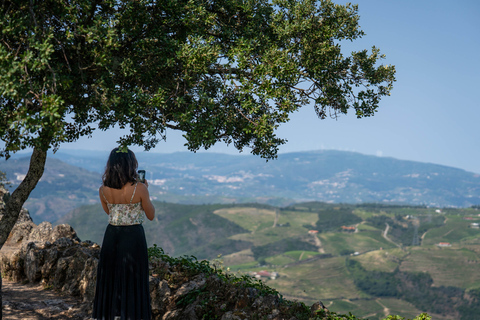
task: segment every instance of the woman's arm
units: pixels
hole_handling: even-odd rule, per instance
[[[137,187],[137,193],[139,193],[141,199],[142,207],[146,215],[149,220],[153,220],[155,216],[155,209],[150,199],[149,193],[148,190],[148,183],[145,179],[145,183],[139,183]]]
[[[109,215],[109,210],[107,204],[105,200],[104,195],[102,191],[103,186],[99,188],[99,195],[101,202],[103,208],[107,215],[108,213]]]

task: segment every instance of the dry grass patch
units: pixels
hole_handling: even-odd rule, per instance
[[[220,257],[223,262],[225,266],[230,266],[243,264],[253,262],[255,261],[251,249],[248,249],[244,250],[227,255]]]
[[[376,271],[393,272],[397,266],[401,263],[401,259],[408,254],[400,249],[392,249],[388,250],[380,250],[368,252],[364,254],[351,258],[361,263],[364,268],[369,271]]]
[[[261,225],[266,224],[273,225],[275,218],[275,210],[254,208],[255,207],[237,207],[233,208],[227,208],[216,210],[213,213],[231,221],[237,224],[243,228],[252,232],[255,232]]]

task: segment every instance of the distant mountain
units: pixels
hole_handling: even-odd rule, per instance
[[[250,155],[235,155],[179,152],[170,154],[148,153],[137,153],[140,168],[146,169],[152,197],[156,200],[174,203],[192,204],[257,202],[278,206],[283,206],[302,201],[320,201],[334,203],[385,203],[419,205],[442,207],[467,207],[480,204],[480,175],[446,166],[365,155],[351,152],[324,150],[319,151],[279,154],[278,159],[269,161]],[[54,221],[79,205],[98,202],[98,188],[108,155],[104,152],[66,150],[49,155],[44,176],[26,204],[34,219]],[[28,169],[28,158],[14,157],[0,163],[0,170],[5,171],[15,187]]]
[[[70,165],[55,158],[48,157],[47,160],[44,173],[41,179],[25,204],[25,206],[29,211],[35,223],[39,223],[43,221],[48,221],[53,222],[70,211],[79,206],[98,202],[98,189],[101,183],[101,175],[82,168]],[[0,162],[0,170],[6,172],[7,178],[11,184],[10,189],[16,188],[23,179],[28,170],[30,159],[27,157],[15,158]]]
[[[172,202],[182,202],[191,197],[197,198],[194,203],[211,203],[211,197],[230,198],[231,202],[256,201],[264,202],[274,205],[286,205],[292,201],[320,201],[340,203],[350,203],[373,202],[420,205],[466,207],[480,203],[480,175],[455,168],[440,165],[373,156],[351,152],[325,150],[319,151],[279,154],[278,159],[269,161],[250,155],[235,155],[179,152],[170,154],[148,153],[138,153],[139,166],[147,170],[147,178],[160,189],[155,195],[157,199]],[[82,157],[78,154],[70,155],[66,152],[59,152],[54,156],[68,163],[99,172],[103,171],[107,154],[81,152]]]

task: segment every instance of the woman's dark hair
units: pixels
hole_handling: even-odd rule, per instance
[[[126,153],[119,150],[119,148],[116,148],[111,151],[102,180],[103,180],[103,185],[112,188],[116,189],[120,189],[126,184],[130,182],[133,184],[136,182],[138,176],[137,171],[138,163],[134,154],[129,148]]]

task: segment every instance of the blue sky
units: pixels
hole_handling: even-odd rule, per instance
[[[376,116],[358,120],[353,114],[334,119],[318,120],[312,108],[307,107],[292,115],[290,122],[281,126],[277,135],[290,141],[280,148],[280,153],[324,149],[346,150],[367,154],[446,165],[480,173],[480,131],[479,127],[480,111],[477,92],[480,85],[480,0],[445,1],[441,0],[356,0],[359,6],[360,24],[366,35],[353,43],[345,42],[345,50],[358,50],[377,46],[388,58],[382,63],[396,65],[397,79],[391,96],[383,99]],[[61,149],[95,149],[109,150],[114,147],[120,131],[114,131],[94,133],[93,139],[83,138],[76,143],[63,145]],[[161,142],[153,152],[167,153],[186,150],[181,133],[169,131],[166,142]],[[219,144],[208,151],[235,154],[239,153],[235,148]]]

